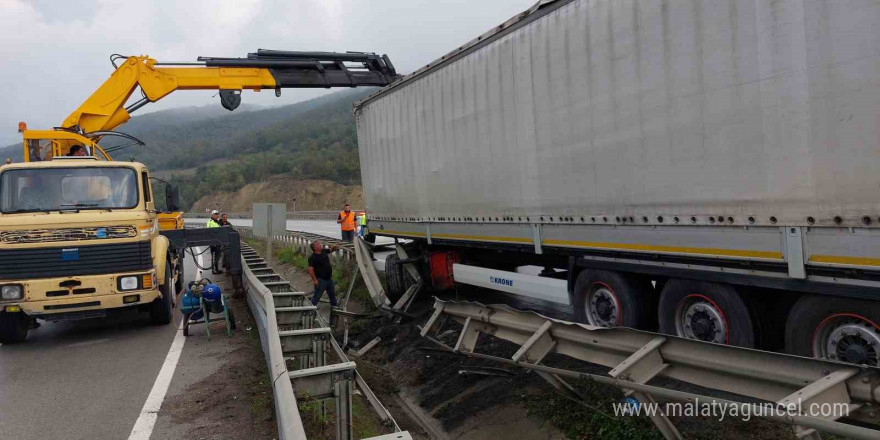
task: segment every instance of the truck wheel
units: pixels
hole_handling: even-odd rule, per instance
[[[149,310],[152,325],[164,325],[169,324],[172,320],[172,308],[173,300],[171,291],[173,283],[171,273],[171,266],[170,261],[166,261],[166,269],[164,279],[164,283],[159,287],[163,297],[158,298],[151,302]]]
[[[386,295],[393,305],[395,303],[402,297],[406,290],[405,283],[405,269],[400,265],[395,263],[399,260],[398,254],[393,253],[386,256],[385,265]]]
[[[695,340],[740,346],[749,348],[754,347],[755,337],[753,322],[746,303],[733,287],[725,284],[677,279],[670,279],[665,285],[661,294],[658,308],[660,332]]]
[[[880,308],[868,302],[847,298],[836,298],[817,295],[804,295],[795,303],[790,312],[786,323],[785,336],[786,351],[791,354],[880,367]]]
[[[650,302],[648,297],[651,293],[650,285],[645,283],[641,278],[629,277],[617,272],[587,269],[580,272],[576,280],[574,290],[574,312],[576,319],[580,322],[601,327],[612,327],[619,326],[637,328],[642,327],[646,318],[647,306]]]
[[[5,312],[0,312],[0,343],[7,344],[19,343],[25,340],[29,329],[31,320],[24,313],[18,312],[13,313]]]
[[[175,283],[175,293],[179,294],[184,291],[185,286],[184,285],[185,276],[184,267],[184,258],[181,253],[178,260],[178,277]]]

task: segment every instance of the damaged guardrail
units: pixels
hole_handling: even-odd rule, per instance
[[[255,319],[260,336],[261,343],[272,381],[275,410],[279,436],[281,440],[305,440],[306,436],[291,382],[288,377],[288,373],[281,345],[272,294],[269,289],[262,284],[242,256],[242,264],[248,304]]]
[[[575,393],[565,379],[583,378],[628,390],[642,403],[654,403],[653,396],[676,401],[714,403],[793,425],[798,438],[819,439],[818,431],[860,439],[880,439],[880,368],[848,364],[697,341],[623,328],[600,328],[553,319],[533,312],[522,312],[503,305],[486,306],[478,303],[435,300],[433,314],[420,333],[451,352],[515,365],[534,370],[556,388],[567,393]],[[674,390],[666,386],[649,385],[650,380],[661,376],[715,390],[723,391],[762,400],[767,404],[738,402]],[[607,376],[584,373],[541,365],[542,360],[550,353],[557,353],[611,368]],[[488,334],[522,346],[510,359],[475,352],[479,334]],[[841,421],[840,416],[816,417],[807,413],[812,404],[830,404],[845,405],[847,418],[863,425],[859,426]],[[451,347],[434,338],[449,318],[462,325],[457,342]],[[664,413],[660,412],[650,419],[667,439],[680,439],[681,435]],[[768,406],[783,410],[776,412],[764,411]]]

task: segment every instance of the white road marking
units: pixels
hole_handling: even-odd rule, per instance
[[[171,346],[154,384],[128,438],[130,440],[149,440],[152,434],[158,414],[173,377],[186,339],[183,335],[183,321],[181,321]],[[202,271],[198,266],[205,266],[199,248],[196,248],[197,272],[197,279],[201,279]]]
[[[158,412],[166,394],[172,379],[186,339],[183,335],[183,323],[182,320],[168,353],[145,403],[135,424],[128,438],[130,440],[149,440],[158,416]]]

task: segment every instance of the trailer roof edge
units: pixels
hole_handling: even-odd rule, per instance
[[[370,102],[386,94],[391,93],[431,72],[451,63],[476,50],[490,43],[498,38],[524,26],[533,21],[576,0],[540,0],[530,8],[516,15],[499,25],[494,27],[454,50],[433,61],[413,72],[405,76],[400,80],[382,88],[378,91],[369,95],[354,103],[355,111]]]

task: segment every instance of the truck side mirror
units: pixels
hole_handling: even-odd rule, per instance
[[[170,212],[175,212],[180,210],[179,193],[178,186],[169,184],[165,188],[165,197],[166,209]]]

